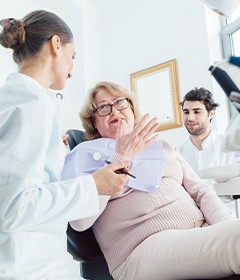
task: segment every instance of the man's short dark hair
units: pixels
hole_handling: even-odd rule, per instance
[[[216,109],[219,105],[219,104],[214,101],[212,95],[212,93],[208,90],[202,87],[200,88],[195,87],[194,89],[189,91],[184,97],[182,102],[179,102],[183,109],[183,106],[185,101],[198,101],[202,102],[205,106],[206,110],[209,112]]]

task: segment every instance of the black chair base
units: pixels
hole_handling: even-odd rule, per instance
[[[110,275],[107,263],[99,246],[94,236],[92,228],[87,229],[86,231],[80,232],[74,230],[69,223],[67,233],[68,240],[67,241],[68,252],[72,255],[75,260],[80,262],[80,273],[81,277],[85,279],[96,280],[113,280],[112,276]]]
[[[214,280],[240,280],[240,275],[233,275],[226,277],[222,278],[218,278]],[[196,280],[204,280],[202,279],[193,279]],[[210,279],[204,279],[207,280],[212,280]]]
[[[105,259],[104,258],[102,259],[91,261],[86,261],[88,262],[82,261],[80,264],[80,272],[81,276],[85,279],[98,280],[113,280],[112,276],[109,273],[108,267]]]

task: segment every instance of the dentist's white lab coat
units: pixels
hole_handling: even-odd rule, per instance
[[[99,206],[98,201],[98,195],[94,181],[91,175],[66,181],[59,181],[64,160],[64,145],[61,138],[58,110],[49,97],[46,89],[42,88],[38,83],[26,75],[15,73],[9,76],[6,83],[0,90],[0,279],[19,279],[23,280],[52,279],[74,279],[69,274],[68,265],[72,258],[67,251],[66,229],[68,221],[97,214]]]

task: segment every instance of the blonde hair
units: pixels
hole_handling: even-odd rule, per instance
[[[124,97],[128,98],[132,110],[134,115],[134,126],[139,122],[140,116],[139,110],[136,102],[133,95],[126,89],[116,83],[107,81],[103,81],[98,83],[94,87],[89,90],[84,104],[79,114],[83,126],[85,130],[85,139],[88,140],[92,140],[98,138],[102,137],[101,136],[98,131],[95,127],[94,122],[95,124],[94,112],[96,108],[95,97],[99,90],[101,89],[105,89],[112,95],[116,97]]]

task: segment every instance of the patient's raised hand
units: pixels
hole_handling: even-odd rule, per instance
[[[129,160],[133,159],[136,154],[137,154],[148,145],[158,138],[158,134],[155,134],[156,130],[159,126],[158,119],[155,117],[149,120],[149,114],[145,114],[141,119],[139,123],[130,131],[129,128],[124,120],[120,120],[118,127],[117,133],[116,142],[115,152],[123,156]]]

